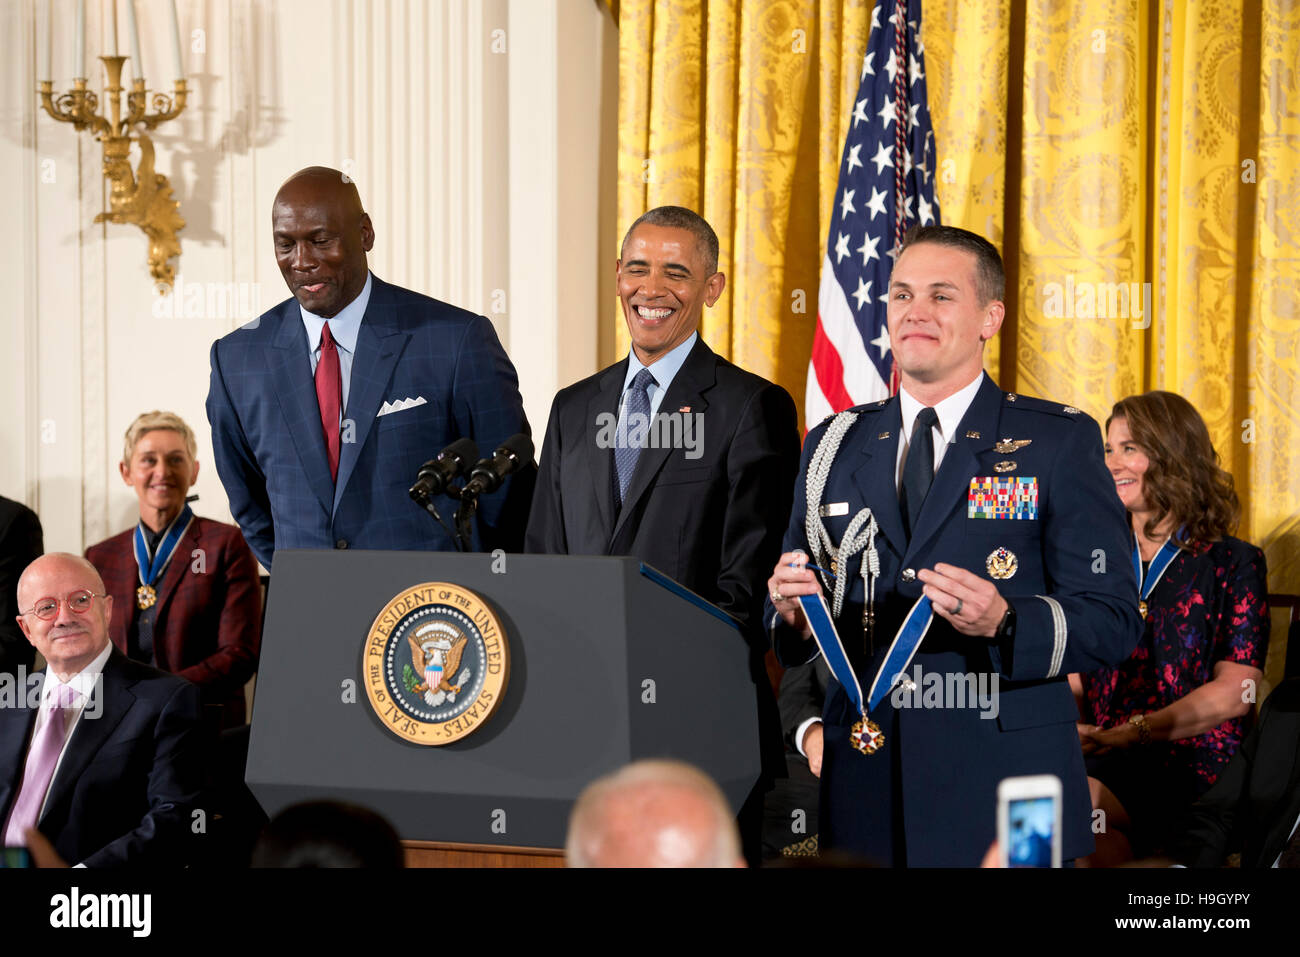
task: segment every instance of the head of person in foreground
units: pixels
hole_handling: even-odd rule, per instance
[[[571,814],[566,845],[567,864],[572,867],[745,867],[735,816],[720,788],[706,775],[689,764],[668,760],[638,761],[590,784],[579,797]]]

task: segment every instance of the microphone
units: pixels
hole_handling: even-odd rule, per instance
[[[531,463],[534,450],[533,442],[527,434],[519,433],[502,442],[490,459],[481,459],[474,465],[469,478],[461,492],[462,499],[471,498],[496,491],[507,476]]]
[[[470,463],[477,458],[478,448],[472,439],[466,437],[456,440],[440,452],[436,458],[425,463],[419,470],[416,481],[409,491],[410,497],[418,503],[423,504],[433,497],[446,491],[451,482],[466,472]]]

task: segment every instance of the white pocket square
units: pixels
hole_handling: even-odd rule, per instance
[[[385,401],[378,412],[377,417],[382,416],[427,404],[427,400],[423,396],[416,398],[412,398],[408,397],[401,400]]]

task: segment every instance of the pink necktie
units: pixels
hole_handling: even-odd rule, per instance
[[[66,712],[82,695],[68,684],[60,684],[55,693],[56,705],[50,709],[47,719],[31,743],[29,748],[21,786],[11,812],[4,834],[4,843],[9,846],[26,846],[26,829],[35,827],[65,741],[67,716]]]

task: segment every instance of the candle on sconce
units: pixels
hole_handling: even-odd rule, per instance
[[[176,6],[176,0],[170,0],[170,10],[172,30],[173,52],[175,75],[175,79],[183,79],[184,76],[179,27]]]
[[[74,62],[74,78],[86,78],[85,59],[85,0],[78,0],[75,31]]]
[[[133,79],[143,80],[145,75],[140,48],[138,26],[135,7],[135,0],[126,0],[127,17],[130,34],[132,70]]]
[[[51,66],[52,59],[53,13],[53,0],[47,0],[46,9],[44,43],[38,42],[38,51],[40,58],[38,66],[38,81],[52,81]]]
[[[106,0],[106,5],[109,11],[107,18],[110,28],[110,38],[108,55],[114,56],[118,55],[118,40],[116,0]]]
[[[84,165],[93,158],[84,153],[96,140],[102,160],[102,180],[90,173],[95,197],[104,208],[94,222],[137,225],[148,238],[148,267],[155,282],[170,287],[176,277],[174,262],[181,252],[177,232],[186,226],[169,178],[155,169],[152,131],[183,114],[189,94],[182,70],[178,17],[175,2],[171,0],[172,42],[178,77],[172,90],[156,90],[151,98],[144,82],[136,0],[126,0],[128,38],[119,35],[117,0],[95,0],[93,35],[87,36],[87,0],[60,0],[59,35],[73,34],[72,58],[59,68],[62,75],[74,70],[71,88],[64,92],[56,89],[53,67],[54,0],[0,0],[0,5],[23,5],[27,10],[27,42],[38,78],[37,90],[39,106],[54,122],[69,124],[74,131],[87,134],[78,153]],[[155,86],[164,86],[167,70],[154,64]],[[131,59],[133,76],[123,74],[121,67]],[[73,29],[63,20],[72,6]],[[153,0],[161,17],[162,0]],[[138,147],[139,160],[131,158]]]

